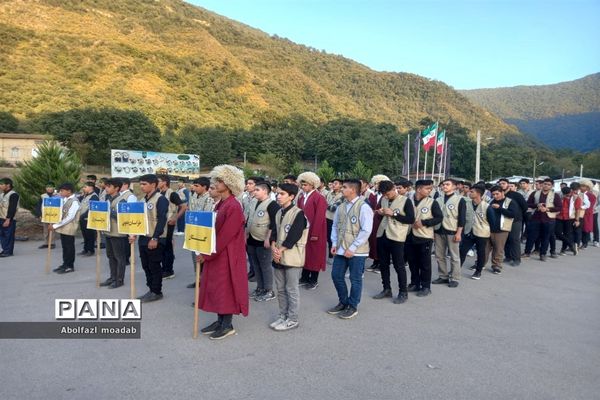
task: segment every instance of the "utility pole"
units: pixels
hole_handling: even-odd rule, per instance
[[[475,182],[479,182],[480,178],[480,169],[481,141],[481,136],[480,129],[479,131],[478,129],[476,139],[477,137],[476,146],[476,156],[475,177]]]

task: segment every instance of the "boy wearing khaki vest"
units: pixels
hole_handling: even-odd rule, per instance
[[[475,245],[477,257],[475,266],[470,268],[475,270],[471,278],[475,280],[479,280],[483,269],[487,260],[490,244],[490,228],[487,215],[489,204],[483,198],[485,191],[485,186],[477,184],[470,189],[469,194],[470,199],[467,204],[466,220],[462,240],[460,244],[460,249],[461,267],[464,263],[468,252]]]
[[[126,266],[130,247],[128,243],[127,235],[118,233],[117,212],[118,203],[126,202],[130,192],[121,192],[122,186],[122,181],[117,178],[110,178],[105,181],[106,200],[110,205],[110,231],[106,233],[106,254],[109,261],[110,277],[99,285],[102,287],[107,287],[111,289],[117,288],[123,286]]]
[[[84,241],[84,247],[82,252],[77,255],[86,257],[94,255],[95,251],[96,231],[87,228],[89,209],[91,201],[99,201],[99,198],[95,191],[96,187],[94,182],[88,181],[84,185],[82,189],[83,194],[79,199],[80,203],[79,220],[79,225]]]
[[[163,298],[162,289],[162,280],[163,276],[161,265],[166,244],[167,232],[167,217],[169,206],[169,201],[160,192],[157,188],[158,182],[157,176],[153,174],[148,174],[140,177],[140,187],[144,195],[143,200],[146,204],[148,219],[148,235],[143,235],[139,237],[138,245],[142,267],[146,276],[146,281],[149,291],[142,296],[138,297],[142,303],[159,300]],[[129,242],[134,244],[136,237],[134,236],[129,236]]]
[[[447,179],[442,182],[442,194],[436,199],[441,209],[444,216],[442,222],[435,230],[435,255],[438,265],[439,277],[431,283],[436,284],[448,284],[449,287],[457,287],[460,276],[460,256],[459,245],[462,238],[462,231],[464,227],[466,219],[466,202],[460,195],[456,194],[456,182],[452,179]],[[450,255],[450,271],[448,271],[447,256],[448,252]]]
[[[279,187],[277,193],[277,202],[281,208],[276,214],[273,228],[270,237],[275,281],[279,306],[279,317],[268,326],[277,331],[284,331],[298,327],[299,293],[299,280],[305,261],[305,247],[308,235],[307,221],[302,210],[293,204],[299,189],[297,185],[283,182]]]
[[[254,209],[250,211],[246,225],[247,227],[247,252],[250,263],[254,265],[255,269],[255,275],[257,284],[256,289],[251,296],[256,301],[269,301],[274,299],[275,295],[273,291],[273,277],[270,239],[272,227],[275,225],[275,217],[279,209],[278,204],[270,199],[270,194],[271,190],[270,185],[265,181],[256,183],[253,196],[256,201]]]
[[[505,191],[499,186],[495,186],[490,189],[493,199],[488,210],[488,220],[490,224],[490,239],[492,247],[492,272],[497,275],[500,275],[502,270],[502,263],[504,259],[505,245],[512,228],[513,221],[517,213],[521,212],[517,203],[509,198],[505,197]]]
[[[555,221],[556,215],[562,210],[562,205],[560,197],[553,189],[554,181],[550,178],[545,178],[541,183],[538,189],[530,195],[527,203],[529,208],[535,210],[528,224],[527,237],[527,242],[522,257],[526,258],[530,257],[531,252],[538,239],[540,240],[540,261],[546,261],[546,254],[550,245],[550,239],[555,229]]]
[[[342,190],[345,201],[338,208],[335,213],[331,239],[333,245],[330,252],[334,255],[332,270],[332,279],[337,292],[339,302],[336,306],[328,310],[328,314],[337,315],[343,319],[350,319],[358,314],[357,307],[361,300],[362,284],[365,260],[369,254],[369,238],[373,223],[373,211],[363,197],[359,197],[361,182],[356,179],[345,179]],[[351,286],[349,293],[345,278],[346,270],[349,270]]]
[[[165,279],[171,279],[175,277],[173,266],[175,258],[173,243],[173,237],[178,219],[182,217],[187,209],[187,205],[177,192],[173,191],[170,187],[171,182],[169,175],[157,175],[158,181],[158,188],[160,192],[169,202],[167,217],[166,237],[162,263],[162,277]]]
[[[401,186],[402,195],[398,192],[393,182],[386,180],[378,183],[379,192],[383,195],[381,202],[381,208],[375,211],[382,219],[376,234],[377,238],[378,254],[383,287],[383,291],[372,297],[376,299],[382,299],[386,297],[392,297],[390,278],[390,261],[392,261],[398,278],[399,292],[398,297],[392,301],[396,304],[404,303],[407,299],[407,278],[404,254],[404,246],[409,229],[415,220],[414,213],[414,208],[411,200],[404,196],[409,186]]]
[[[62,198],[61,206],[62,218],[60,222],[49,226],[49,231],[55,231],[60,234],[61,244],[62,248],[63,264],[52,271],[60,274],[69,273],[74,271],[75,252],[75,235],[77,231],[78,223],[78,216],[80,208],[80,204],[75,194],[75,186],[69,183],[65,183],[59,186],[59,193]]]

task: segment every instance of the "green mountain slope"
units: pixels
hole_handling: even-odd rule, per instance
[[[507,122],[515,125],[522,131],[533,135],[552,147],[585,150],[600,148],[600,72],[577,80],[552,85],[534,86],[521,86],[506,88],[467,90],[461,92],[476,103],[495,113]]]
[[[416,127],[423,117],[429,116],[442,122],[452,120],[472,130],[480,129],[499,134],[518,132],[491,113],[473,104],[465,97],[445,84],[411,74],[377,72],[346,58],[329,54],[276,37],[178,0],[142,1],[66,0],[0,1],[0,111],[9,111],[22,118],[36,113],[102,106],[141,110],[161,127],[190,123],[203,126],[249,127],[267,116],[280,117],[299,114],[319,123],[343,117],[395,124],[401,130]]]

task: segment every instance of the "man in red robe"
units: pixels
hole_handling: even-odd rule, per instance
[[[309,172],[304,172],[298,176],[298,181],[302,190],[302,194],[299,197],[297,205],[304,213],[309,223],[308,240],[306,246],[306,250],[305,265],[302,272],[300,280],[300,286],[304,286],[308,290],[315,290],[318,286],[318,277],[320,271],[325,271],[326,267],[327,249],[327,228],[326,217],[327,201],[316,189],[320,184],[320,179],[315,173]]]
[[[591,233],[593,232],[594,216],[594,211],[595,205],[597,201],[596,195],[592,192],[593,187],[593,183],[589,179],[584,179],[579,182],[583,196],[586,196],[589,201],[589,206],[584,210],[582,229],[583,235],[582,237],[583,249],[587,248],[588,244],[591,240]]]
[[[379,260],[377,253],[377,231],[381,222],[383,217],[376,212],[374,212],[374,216],[372,230],[369,240],[369,256],[374,262],[365,270],[376,273],[380,273]],[[372,191],[366,199],[373,211],[378,211],[381,207],[381,200],[383,197],[379,191],[378,186],[381,181],[387,181],[391,180],[386,175],[379,174],[372,177],[371,182]]]
[[[218,320],[200,331],[204,334],[210,335],[210,339],[217,340],[236,334],[232,324],[232,314],[241,314],[247,317],[249,310],[249,303],[246,264],[244,217],[241,205],[236,198],[244,191],[244,177],[242,171],[230,165],[221,165],[214,168],[210,175],[221,198],[214,210],[217,214],[215,223],[216,239],[216,252],[210,255],[199,255],[197,260],[204,261],[202,272],[198,305],[201,310],[218,313]]]

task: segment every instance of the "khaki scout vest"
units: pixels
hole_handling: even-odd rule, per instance
[[[88,194],[84,196],[80,202],[80,212],[79,210],[80,216],[89,210],[90,202],[90,198],[96,193],[92,192],[91,194]]]
[[[148,232],[147,236],[151,238],[154,233],[158,220],[157,209],[157,205],[158,199],[162,196],[160,192],[155,192],[149,200],[144,197],[144,201],[146,204],[148,220]],[[164,229],[159,237],[164,239],[167,235],[166,223]]]
[[[213,201],[208,192],[206,192],[202,195],[198,195],[195,193],[190,194],[189,206],[191,211],[212,211],[213,207]]]
[[[547,208],[554,207],[554,204],[555,194],[554,190],[550,190],[547,196],[546,201]],[[539,204],[541,195],[541,190],[536,190],[534,196],[534,200],[536,205]],[[554,219],[555,219],[558,213],[559,212],[553,212],[547,211],[546,213],[549,218]]]
[[[263,241],[268,238],[268,233],[270,226],[270,218],[267,210],[268,206],[272,203],[272,200],[266,199],[258,204],[255,211],[250,213],[250,217],[248,222],[249,226],[249,233],[254,239],[259,241]]]
[[[80,211],[78,211],[74,219],[70,222],[56,229],[55,231],[61,234],[72,236],[74,236],[77,231]],[[76,202],[79,203],[79,201],[74,197],[69,199],[63,204],[62,209],[62,216],[61,220],[64,220],[67,216],[72,204]]]
[[[343,195],[340,190],[337,194],[332,191],[328,193],[327,194],[326,199],[328,207],[333,206],[339,207],[339,205],[343,203]],[[326,211],[326,218],[330,220],[334,220],[335,211],[330,211],[328,208]]]
[[[337,237],[338,241],[336,247],[348,250],[360,232],[360,214],[362,205],[366,203],[364,199],[359,197],[354,203],[348,211],[347,208],[347,201],[343,202],[337,209],[338,214],[337,225],[334,229],[337,229]],[[369,244],[368,239],[355,250],[355,254],[364,254],[369,253]]]
[[[394,241],[401,242],[405,242],[408,233],[411,225],[399,222],[392,216],[384,216],[379,226],[377,233],[377,238],[382,237],[385,232],[387,238]],[[407,199],[404,195],[399,195],[390,203],[387,198],[383,197],[381,201],[381,208],[391,208],[395,215],[405,216],[404,208]]]
[[[505,231],[510,232],[511,230],[514,218],[508,218],[501,214],[500,221],[500,227],[502,231]],[[506,210],[511,202],[511,199],[509,198],[505,198],[503,203],[501,207]]]
[[[8,209],[10,200],[10,197],[16,194],[17,193],[12,190],[11,190],[7,193],[2,193],[2,195],[0,198],[0,219],[6,219],[8,213]]]
[[[172,194],[176,192],[171,189],[170,188],[165,191],[163,195],[166,197],[169,202],[169,205],[167,215],[167,220],[170,220],[174,218],[177,214],[178,210],[178,206],[173,203],[172,203],[170,199]]]
[[[116,213],[118,208],[118,204],[122,202],[126,202],[130,194],[132,194],[130,190],[126,190],[111,200],[110,204],[111,216],[110,231],[106,233],[107,236],[114,237],[124,237],[128,235],[118,233],[118,225],[116,217],[112,218],[112,213],[114,212]]]
[[[304,230],[301,237],[292,248],[282,252],[281,260],[280,264],[289,267],[304,267],[305,261],[305,248],[308,236],[308,225]],[[277,240],[276,243],[277,247],[280,247],[287,237],[289,231],[298,214],[301,210],[296,206],[294,206],[282,217],[282,209],[277,212],[276,217]]]
[[[458,209],[459,203],[462,197],[458,195],[454,195],[450,197],[446,203],[444,201],[445,197],[444,193],[438,197],[437,201],[439,205],[442,210],[443,215],[443,219],[442,224],[435,227],[436,231],[441,225],[445,229],[449,231],[456,231],[458,227],[458,219],[459,211]]]
[[[472,231],[475,236],[483,238],[488,238],[491,236],[491,232],[488,219],[487,218],[487,212],[489,205],[488,203],[482,200],[476,208],[473,213]],[[472,202],[466,207],[472,209]]]
[[[430,197],[425,197],[427,198],[422,199],[418,205],[419,206],[415,205],[415,219],[423,221],[433,219],[432,208],[434,200]],[[434,228],[432,227],[423,226],[422,228],[416,229],[413,226],[412,231],[413,235],[421,238],[430,239],[434,239]],[[416,199],[415,202],[416,205]]]

